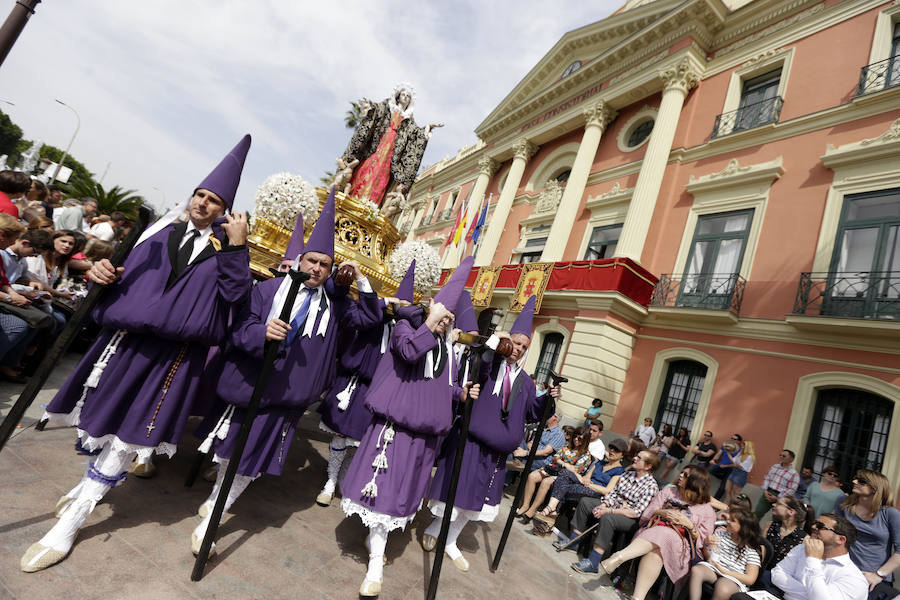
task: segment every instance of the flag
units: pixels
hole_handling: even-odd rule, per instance
[[[477,244],[481,232],[484,226],[486,219],[486,217],[492,196],[491,194],[484,206],[478,218],[473,235],[473,239],[472,240],[474,244]]]
[[[467,206],[465,212],[458,226],[453,239],[453,243],[457,245],[459,244],[464,232],[465,231],[468,217]],[[460,212],[463,213],[462,209]]]
[[[468,230],[465,239],[467,243],[473,241],[473,237],[480,214],[483,209],[485,202],[485,197],[482,197],[481,202],[472,219]]]
[[[451,244],[456,236],[456,233],[459,228],[461,222],[463,210],[460,210],[457,216],[456,224],[454,225],[453,229],[450,230],[450,234],[447,239],[444,245],[446,247]]]

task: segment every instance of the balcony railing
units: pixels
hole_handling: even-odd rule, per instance
[[[857,96],[865,95],[900,85],[900,55],[899,55],[862,67],[857,92]]]
[[[735,314],[739,313],[743,298],[746,280],[737,273],[728,274],[661,274],[651,297],[650,306],[689,308],[730,311]]]
[[[716,118],[711,138],[716,138],[736,132],[750,129],[778,121],[783,103],[782,97],[776,97],[742,107],[737,110],[720,114]]]
[[[807,272],[801,273],[793,313],[801,315],[823,316],[883,320],[900,320],[900,270],[889,272],[825,272],[821,273]]]

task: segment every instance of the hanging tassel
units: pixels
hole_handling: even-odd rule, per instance
[[[339,400],[338,407],[339,411],[344,411],[348,408],[351,397],[357,385],[358,375],[354,374],[351,378],[346,388],[337,394],[336,398]]]
[[[385,447],[392,442],[394,438],[395,432],[391,424],[384,433],[384,437]]]
[[[227,434],[230,427],[230,418],[234,411],[234,405],[229,405],[216,425],[210,432],[198,449],[199,452],[205,454],[209,452],[212,446],[213,440],[216,438],[223,440],[227,437]]]
[[[376,470],[381,469],[387,469],[388,465],[385,453],[383,451],[377,455],[372,464],[372,465]]]
[[[361,492],[362,497],[376,498],[378,494],[378,490],[377,485],[375,482],[375,476],[373,476],[372,480],[365,485]]]

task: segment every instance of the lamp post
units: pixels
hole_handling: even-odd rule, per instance
[[[28,20],[35,11],[36,6],[42,0],[17,0],[12,10],[0,29],[0,64],[1,66],[26,24]]]
[[[63,154],[61,159],[57,165],[53,175],[49,183],[52,185],[55,181],[58,175],[62,165],[70,150],[76,136],[80,128],[80,118],[76,110],[59,99],[55,99],[56,102],[70,109],[75,114],[77,121],[76,127],[74,131],[67,147]]]

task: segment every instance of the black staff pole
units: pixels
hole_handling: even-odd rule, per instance
[[[555,404],[548,390],[542,417],[535,431],[534,437],[518,484],[516,494],[509,512],[507,520],[491,566],[492,572],[497,570],[515,518],[517,509],[521,503],[527,477],[530,472],[546,423],[555,409]],[[569,379],[558,376],[551,371],[548,376],[548,383],[552,383],[552,387],[557,387]]]
[[[0,426],[0,452],[4,448],[7,441],[42,388],[59,359],[68,348],[81,329],[83,322],[95,307],[108,286],[94,284],[71,317],[53,345],[40,363],[34,374],[28,381],[19,397]],[[149,222],[152,214],[148,207],[140,207],[137,221],[124,241],[117,246],[110,260],[115,268],[122,265]]]
[[[265,349],[263,363],[236,439],[234,447],[210,518],[210,522],[205,535],[191,575],[191,581],[199,581],[203,577],[205,566],[223,514],[226,500],[234,479],[254,420],[257,414],[262,395],[267,387],[274,369],[274,363],[282,341],[268,340],[265,344]],[[287,324],[291,319],[291,311],[302,282],[310,278],[309,274],[299,271],[291,270],[289,274],[292,280],[279,319]]]
[[[442,566],[444,550],[449,532],[464,452],[467,440],[472,411],[475,400],[469,394],[465,403],[458,442],[440,529],[435,548],[435,555],[426,596],[426,600],[435,600]],[[476,347],[468,346],[464,360],[468,360],[474,356],[475,361],[471,368],[469,376],[469,383],[479,381],[484,346]]]

